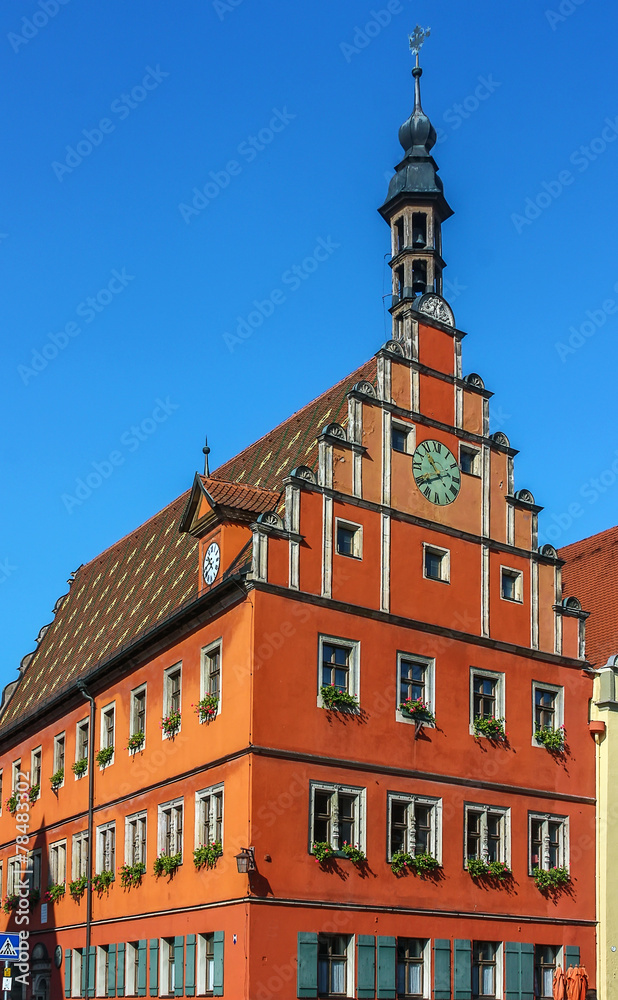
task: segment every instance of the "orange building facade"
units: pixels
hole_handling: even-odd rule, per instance
[[[514,489],[514,451],[503,433],[489,434],[489,392],[478,375],[462,375],[462,334],[442,294],[441,224],[450,214],[430,151],[436,136],[421,108],[417,59],[415,111],[400,133],[404,154],[381,210],[392,231],[393,338],[366,364],[211,475],[196,476],[192,490],[78,572],[5,697],[0,730],[4,801],[0,823],[4,931],[29,933],[28,997],[219,996],[248,1000],[330,997],[529,1000],[550,996],[555,967],[585,964],[595,985],[595,760],[586,722],[592,682],[583,653],[584,612],[576,598],[562,599],[561,562],[552,546],[537,547],[538,507],[530,491]],[[30,874],[19,880],[19,856],[22,844],[31,852]]]

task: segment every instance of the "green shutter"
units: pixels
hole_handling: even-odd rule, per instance
[[[396,996],[396,937],[385,937],[377,936],[377,997],[381,1000],[393,1000]]]
[[[67,949],[65,952],[64,983],[65,997],[71,997],[71,959],[72,955],[71,950]]]
[[[308,932],[299,932],[297,942],[297,997],[302,998],[316,998],[318,987],[317,977],[318,971],[318,938],[316,933]]]
[[[184,996],[184,936],[175,936],[174,941],[174,970],[175,996],[180,997]]]
[[[158,959],[159,939],[150,939],[149,970],[149,984],[150,996],[158,996]]]
[[[137,995],[144,998],[147,994],[147,949],[148,943],[146,938],[138,941],[137,963],[138,961],[137,980]]]
[[[454,996],[455,1000],[470,1000],[472,994],[471,987],[471,942],[467,940],[456,939],[454,942]]]
[[[187,997],[191,997],[195,995],[195,966],[196,944],[196,935],[188,935],[186,939],[186,954],[185,977],[185,993]]]
[[[447,939],[435,939],[433,951],[434,959],[434,996],[435,1000],[451,1000],[451,942]]]
[[[213,991],[213,996],[223,996],[224,976],[224,931],[214,932],[213,939],[214,964]]]
[[[375,996],[375,940],[374,936],[359,935],[357,942],[357,996],[366,1000],[372,1000]]]
[[[117,948],[117,997],[124,997],[125,993],[125,943],[118,943]]]
[[[565,974],[570,965],[575,966],[579,966],[580,962],[580,948],[573,946],[565,946],[565,957],[564,968]]]
[[[529,943],[520,943],[520,978],[521,1000],[533,1000],[534,992],[534,945]]]
[[[520,957],[521,945],[517,942],[508,942],[504,944],[505,968],[505,1000],[521,1000],[521,984]]]
[[[108,971],[107,994],[108,997],[116,997],[116,945],[111,943],[108,947]]]
[[[90,946],[89,951],[88,983],[88,997],[94,998],[95,994],[95,980],[96,958],[96,946]]]
[[[80,994],[83,997],[87,996],[86,995],[86,950],[81,948],[81,971]]]

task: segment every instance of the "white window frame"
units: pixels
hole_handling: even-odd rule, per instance
[[[106,716],[109,712],[113,712],[113,741],[112,745],[114,749],[111,759],[105,767],[108,767],[114,764],[117,734],[116,730],[117,726],[117,721],[116,702],[114,701],[101,708],[100,723],[99,748],[104,750],[108,745],[105,741],[107,731],[105,723]]]
[[[81,986],[83,955],[83,950],[80,948],[72,948],[71,953],[71,998],[80,998],[84,996]]]
[[[468,867],[467,847],[468,835],[468,816],[471,811],[482,813],[481,826],[481,859],[488,861],[487,842],[487,817],[489,813],[500,814],[503,820],[500,847],[501,858],[497,859],[510,867],[511,863],[511,832],[510,807],[505,807],[480,803],[464,802],[464,835],[463,850],[464,862],[463,866],[466,871]]]
[[[88,877],[89,873],[88,830],[81,831],[73,835],[72,840],[72,855],[71,859],[72,873],[72,879],[75,880],[83,876]],[[77,848],[80,843],[81,847],[81,858],[80,860]],[[85,846],[85,856],[84,853],[84,844]]]
[[[28,879],[29,883],[30,891],[41,891],[42,887],[42,850],[38,849],[33,851],[28,861],[28,867],[25,873],[24,877]],[[1,871],[0,873],[0,887],[1,885]]]
[[[401,668],[402,660],[412,660],[426,667],[426,680],[425,684],[426,702],[431,712],[435,715],[435,658],[428,657],[403,651],[397,651],[397,673],[396,682],[397,686],[396,703],[396,721],[415,726],[415,720],[403,714],[399,707],[401,700]],[[434,728],[434,723],[424,722],[423,726]]]
[[[49,847],[48,864],[48,885],[65,883],[67,872],[66,866],[67,850],[67,841],[65,839],[60,841],[52,843]],[[54,867],[56,870],[57,879],[53,880]]]
[[[399,454],[413,455],[415,448],[415,426],[399,420],[393,419],[391,423],[391,451],[395,451]],[[406,434],[406,446],[405,451],[402,452],[393,448],[392,433],[395,430]]]
[[[195,834],[194,838],[195,842],[195,849],[203,846],[199,836],[201,826],[203,825],[202,820],[202,810],[207,799],[210,798],[214,801],[217,796],[221,795],[221,843],[223,846],[224,826],[224,814],[225,806],[224,783],[222,782],[195,793]]]
[[[210,996],[214,995],[212,990],[207,992],[208,981],[206,961],[206,952],[207,940],[210,939],[213,944],[213,978],[214,976],[214,933],[197,934],[196,949],[196,996]]]
[[[21,874],[22,874],[21,859],[19,856],[9,857],[7,863],[7,896],[15,893],[19,893]]]
[[[157,856],[163,855],[165,847],[165,824],[164,817],[167,810],[174,811],[180,809],[182,818],[182,829],[180,837],[180,846],[178,843],[178,834],[176,830],[173,831],[174,841],[174,846],[179,848],[179,850],[170,849],[170,857],[180,852],[184,861],[184,838],[185,832],[184,799],[180,797],[165,803],[159,804],[158,809],[157,852]]]
[[[502,1000],[503,994],[504,975],[503,966],[503,944],[499,941],[487,941],[486,939],[474,938],[471,942],[471,968],[473,967],[474,961],[474,942],[492,944],[496,946],[495,959],[496,989],[495,996],[496,1000]],[[479,1000],[481,1000],[487,994],[479,994]]]
[[[502,564],[500,567],[500,599],[511,604],[523,604],[523,571]],[[515,597],[511,598],[504,596],[503,589],[503,578],[505,574],[515,579]]]
[[[42,746],[40,745],[31,751],[31,761],[30,774],[31,788],[37,784],[42,785]],[[39,757],[39,782],[34,781],[35,757],[38,753]],[[42,793],[39,787],[39,792],[36,798],[38,799]]]
[[[432,992],[432,977],[431,954],[432,956],[431,940],[424,937],[415,937],[411,935],[400,935],[396,937],[396,973],[397,971],[397,958],[399,942],[405,940],[419,940],[424,942],[422,951],[423,971],[423,996],[424,1000],[431,1000]]]
[[[335,527],[334,550],[336,554],[345,558],[350,558],[362,560],[363,556],[363,525],[355,523],[343,518],[335,517]],[[338,546],[338,532],[339,528],[345,529],[353,533],[353,549],[352,553],[348,553],[340,552]]]
[[[130,707],[129,730],[129,735],[133,736],[140,730],[136,728],[136,697],[143,692],[144,694],[144,741],[142,745],[143,750],[146,745],[146,729],[147,707],[147,683],[143,683],[132,690],[130,694]],[[129,755],[132,756],[136,751],[128,750]]]
[[[144,854],[143,863],[147,864],[147,834],[148,830],[147,823],[147,810],[143,810],[133,814],[129,815],[125,817],[125,839],[124,852],[125,864],[130,865],[137,863],[135,860],[133,850],[134,839],[132,829],[133,824],[138,824],[143,820],[145,829],[144,844]]]
[[[107,997],[107,979],[108,977],[107,968],[109,961],[109,951],[108,946],[104,946],[98,945],[96,951],[96,964],[95,997]]]
[[[435,582],[441,582],[446,584],[450,584],[450,550],[435,545],[431,543],[423,542],[422,563],[423,578]],[[440,566],[440,577],[428,576],[426,572],[426,554],[438,555],[441,559]]]
[[[543,832],[543,850],[544,856],[541,863],[537,866],[532,864],[531,826],[533,821],[540,821],[547,825],[551,822],[561,824],[561,842],[560,847],[562,855],[561,863],[562,867],[570,868],[570,851],[569,820],[568,816],[539,812],[528,812],[528,872],[531,876],[533,868],[538,867],[549,871],[549,854],[548,831]]]
[[[64,773],[63,779],[58,787],[62,787],[66,781],[67,762],[66,731],[64,731],[54,736],[53,753],[53,769],[52,774],[55,774],[60,768],[62,766]],[[63,744],[63,762],[60,766],[59,751],[59,745],[62,740]]]
[[[474,676],[479,676],[492,679],[497,682],[496,691],[496,718],[506,718],[505,705],[505,674],[500,672],[491,671],[474,667],[470,667],[469,696],[470,700],[469,707],[470,720],[469,729],[470,734],[474,735],[474,691],[473,686]],[[485,738],[481,736],[478,738]]]
[[[112,870],[115,878],[115,870],[117,858],[117,849],[116,826],[115,821],[110,821],[96,827],[96,873],[100,874],[105,870]],[[111,831],[113,832],[113,839],[114,863],[111,869],[105,868],[105,848],[106,834]]]
[[[138,996],[137,978],[139,966],[139,941],[127,942],[125,951],[126,959],[125,992],[125,996]]]
[[[348,676],[349,681],[348,692],[354,696],[360,706],[360,640],[353,640],[321,634],[318,635],[318,673],[317,706],[321,708],[327,708],[321,696],[322,678],[323,645],[327,644],[344,647],[350,651]],[[345,710],[352,713],[360,711],[358,707],[350,706],[344,706]]]
[[[431,819],[433,846],[432,856],[441,864],[442,860],[442,799],[411,793],[394,792],[388,791],[387,796],[387,859],[390,863],[392,858],[391,847],[392,802],[404,802],[408,808],[408,814],[407,819],[408,823],[408,853],[415,853],[409,849],[414,842],[414,811],[408,807],[418,804],[432,808]]]
[[[19,774],[21,771],[21,757],[12,762],[11,779],[11,790],[12,794],[15,794],[17,789],[17,785],[19,781]]]
[[[174,949],[174,937],[160,937],[159,983],[160,985],[159,992],[159,996],[164,997],[173,997],[175,994],[175,987],[176,975]],[[164,983],[164,973],[167,973],[169,965],[172,965],[173,971],[173,982],[170,990]],[[170,950],[171,952],[171,962],[170,959]]]
[[[355,963],[355,935],[334,931],[318,932],[318,937],[343,937],[348,939],[346,949],[346,993],[343,995],[348,998],[352,998],[356,996]],[[319,964],[317,971],[319,977]]]
[[[553,692],[556,696],[554,711],[554,732],[564,725],[564,687],[533,680],[532,683],[532,728],[531,745],[538,747],[544,746],[536,740],[534,735],[536,728],[536,693],[537,689],[545,690]]]
[[[475,447],[467,443],[459,442],[459,466],[462,474],[480,478],[481,474],[480,470],[481,466],[481,449]],[[463,452],[473,456],[473,471],[469,472],[463,470],[461,457]]]
[[[87,775],[90,761],[90,744],[92,736],[90,729],[90,718],[81,719],[76,723],[75,738],[75,762],[84,758],[84,757],[77,755],[80,748],[81,732],[85,727],[87,730],[87,751],[85,758],[89,763],[86,769],[80,776],[74,774],[75,780],[79,780],[79,777],[83,777]],[[65,761],[66,759],[66,743],[65,745]]]
[[[174,735],[181,733],[182,725],[182,660],[164,669],[163,680],[163,716],[165,717],[171,712],[171,679],[173,674],[179,673],[179,710],[181,717],[181,722]],[[162,728],[161,732],[163,741],[171,738]]]
[[[535,989],[536,987],[536,970],[537,968],[536,953],[537,948],[549,947],[553,949],[555,953],[555,967],[561,966],[564,970],[564,960],[563,945],[550,945],[534,944],[533,962]],[[553,1000],[553,992],[548,995],[539,995],[538,1000]],[[537,997],[536,991],[534,996]]]
[[[223,662],[222,649],[223,645],[222,638],[218,638],[201,649],[200,680],[200,700],[210,693],[208,687],[209,674],[208,665],[208,658],[213,652],[218,651],[219,655],[219,690],[217,710],[217,715],[221,713],[222,695],[222,676],[223,672],[222,667]],[[207,720],[199,720],[204,722]]]
[[[3,803],[3,769],[0,769],[0,815],[2,815]]]
[[[316,839],[314,832],[314,808],[315,790],[329,793],[333,796],[340,794],[355,796],[355,826],[358,832],[358,836],[355,843],[362,851],[366,852],[366,788],[358,786],[349,786],[342,784],[311,780],[310,785],[310,796],[309,813],[310,817],[309,842],[309,853],[312,854],[312,846]],[[341,847],[333,842],[339,839],[338,830],[338,814],[337,801],[335,798],[335,808],[331,808],[331,838],[330,842],[336,850],[340,851]]]

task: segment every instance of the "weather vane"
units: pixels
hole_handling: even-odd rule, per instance
[[[417,25],[414,30],[414,31],[409,37],[410,50],[416,55],[417,59],[420,51],[427,37],[429,37],[431,29],[428,27],[424,29]]]

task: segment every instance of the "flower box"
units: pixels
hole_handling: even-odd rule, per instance
[[[366,863],[366,854],[356,845],[349,844],[345,841],[340,852],[355,864],[361,865]]]
[[[542,891],[553,890],[563,888],[570,880],[570,876],[569,869],[564,866],[557,866],[547,870],[536,867],[533,869],[532,874],[537,888]]]
[[[129,736],[127,748],[132,754],[142,749],[145,741],[145,734],[143,731],[139,731]]]
[[[35,785],[31,786],[28,794],[29,796],[29,800],[32,806],[36,802],[39,797],[40,791],[40,783]]]
[[[141,885],[143,876],[146,871],[146,865],[142,862],[137,862],[132,865],[124,864],[119,870],[121,882],[121,886],[125,888],[131,888]]]
[[[435,725],[436,720],[428,705],[420,699],[413,700],[409,698],[400,704],[399,708],[401,712],[405,717],[413,720],[419,724]]]
[[[82,876],[69,883],[69,892],[73,899],[77,900],[81,898],[87,886],[88,882],[87,876]]]
[[[176,710],[172,710],[168,715],[163,717],[160,724],[165,735],[172,738],[179,730],[181,722],[181,713]]]
[[[318,864],[323,865],[336,858],[337,853],[334,847],[329,842],[314,842],[312,845],[312,852]]]
[[[103,768],[109,764],[113,757],[114,753],[114,746],[108,746],[100,749],[97,753],[95,759],[100,768]]]
[[[18,797],[16,792],[15,792],[5,800],[5,806],[9,813],[13,814],[16,812],[18,804]]]
[[[560,753],[564,751],[566,731],[563,724],[557,729],[553,729],[549,727],[536,727],[534,737],[537,743],[543,746],[550,752]]]
[[[200,723],[212,721],[217,716],[219,700],[218,695],[214,694],[209,694],[200,700],[194,707]]]
[[[512,877],[512,871],[506,863],[498,861],[489,862],[482,858],[469,858],[467,864],[468,871],[471,877],[475,879],[482,878],[503,881]]]
[[[478,716],[474,720],[473,727],[475,737],[484,737],[494,742],[505,742],[507,736],[504,726],[504,719],[492,717],[486,718]]]
[[[205,866],[208,869],[215,867],[218,859],[222,853],[222,844],[218,840],[209,844],[203,845],[194,850],[193,855],[194,864],[197,870]]]
[[[55,903],[64,897],[66,889],[65,882],[62,883],[52,884],[47,891],[46,896],[47,901]]]
[[[99,873],[96,873],[92,878],[92,887],[96,892],[101,893],[109,890],[109,887],[114,880],[115,876],[113,870],[104,870]]]
[[[71,766],[73,771],[77,778],[81,778],[86,772],[88,768],[88,758],[86,757],[78,760],[74,762]]]
[[[413,856],[407,852],[397,852],[392,855],[390,863],[391,869],[394,874],[399,874],[407,867],[412,871],[422,876],[430,873],[440,867],[440,862],[429,854],[422,852]]]
[[[3,903],[3,909],[6,914],[9,914],[12,910],[16,910],[19,905],[19,901],[20,897],[18,893],[14,893],[7,895]]]
[[[158,877],[164,874],[172,877],[182,862],[182,855],[180,852],[172,856],[164,855],[159,855],[155,860],[153,866],[154,874]]]
[[[322,685],[320,692],[324,706],[328,709],[335,710],[342,708],[354,708],[358,707],[358,702],[355,696],[343,691],[332,683],[331,685]]]
[[[53,791],[57,791],[62,784],[64,780],[64,770],[65,769],[61,768],[53,774],[50,778],[51,787]]]

